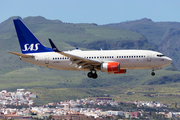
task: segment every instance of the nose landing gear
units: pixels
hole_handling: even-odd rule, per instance
[[[156,76],[155,75],[154,69],[151,74],[152,76]]]
[[[155,72],[153,71],[157,70],[161,70],[163,68],[161,67],[155,67],[157,68],[153,68],[152,71],[151,75],[154,76],[155,76]]]

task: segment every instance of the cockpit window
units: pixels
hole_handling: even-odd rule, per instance
[[[162,57],[166,55],[164,55],[157,55],[157,57]]]

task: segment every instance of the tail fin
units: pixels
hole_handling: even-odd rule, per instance
[[[48,52],[52,52],[54,51],[50,48],[46,47],[39,42],[39,41],[31,32],[24,24],[20,19],[14,19],[14,21],[13,19],[17,35],[19,40],[19,45],[20,43],[21,50],[23,54],[32,53]]]

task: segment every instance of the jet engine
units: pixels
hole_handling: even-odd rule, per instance
[[[120,70],[120,64],[117,62],[109,62],[101,64],[101,71],[104,72],[119,72]]]
[[[108,72],[110,74],[122,74],[126,73],[126,70],[124,69],[120,69],[120,64],[117,62],[109,62],[101,64],[101,72]]]

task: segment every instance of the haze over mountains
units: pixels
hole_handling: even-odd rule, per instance
[[[98,50],[102,49],[105,50],[128,49],[143,49],[154,50],[159,51],[173,59],[173,64],[166,67],[162,70],[156,71],[156,77],[150,76],[151,70],[128,70],[125,75],[111,75],[104,73],[98,73],[100,77],[96,80],[89,79],[86,75],[87,72],[67,71],[56,70],[35,66],[31,64],[20,61],[18,57],[7,53],[7,51],[21,52],[13,23],[13,19],[21,18],[17,16],[16,17],[12,17],[6,20],[0,24],[0,45],[1,43],[0,52],[1,57],[0,62],[0,80],[2,84],[0,85],[0,89],[8,88],[10,89],[14,89],[18,87],[24,87],[29,88],[42,86],[48,88],[67,87],[71,88],[76,87],[80,88],[95,87],[118,86],[148,84],[163,84],[177,82],[180,80],[179,76],[180,72],[176,70],[180,70],[179,60],[180,38],[179,40],[180,32],[180,23],[172,22],[160,22],[156,23],[149,19],[144,18],[144,19],[127,22],[110,24],[101,26],[94,24],[82,24],[64,23],[59,20],[48,20],[43,17],[39,16],[35,17],[27,17],[22,20],[37,38],[45,45],[50,47],[48,42],[48,38],[51,38],[60,50],[72,50],[78,47],[83,50]]]

